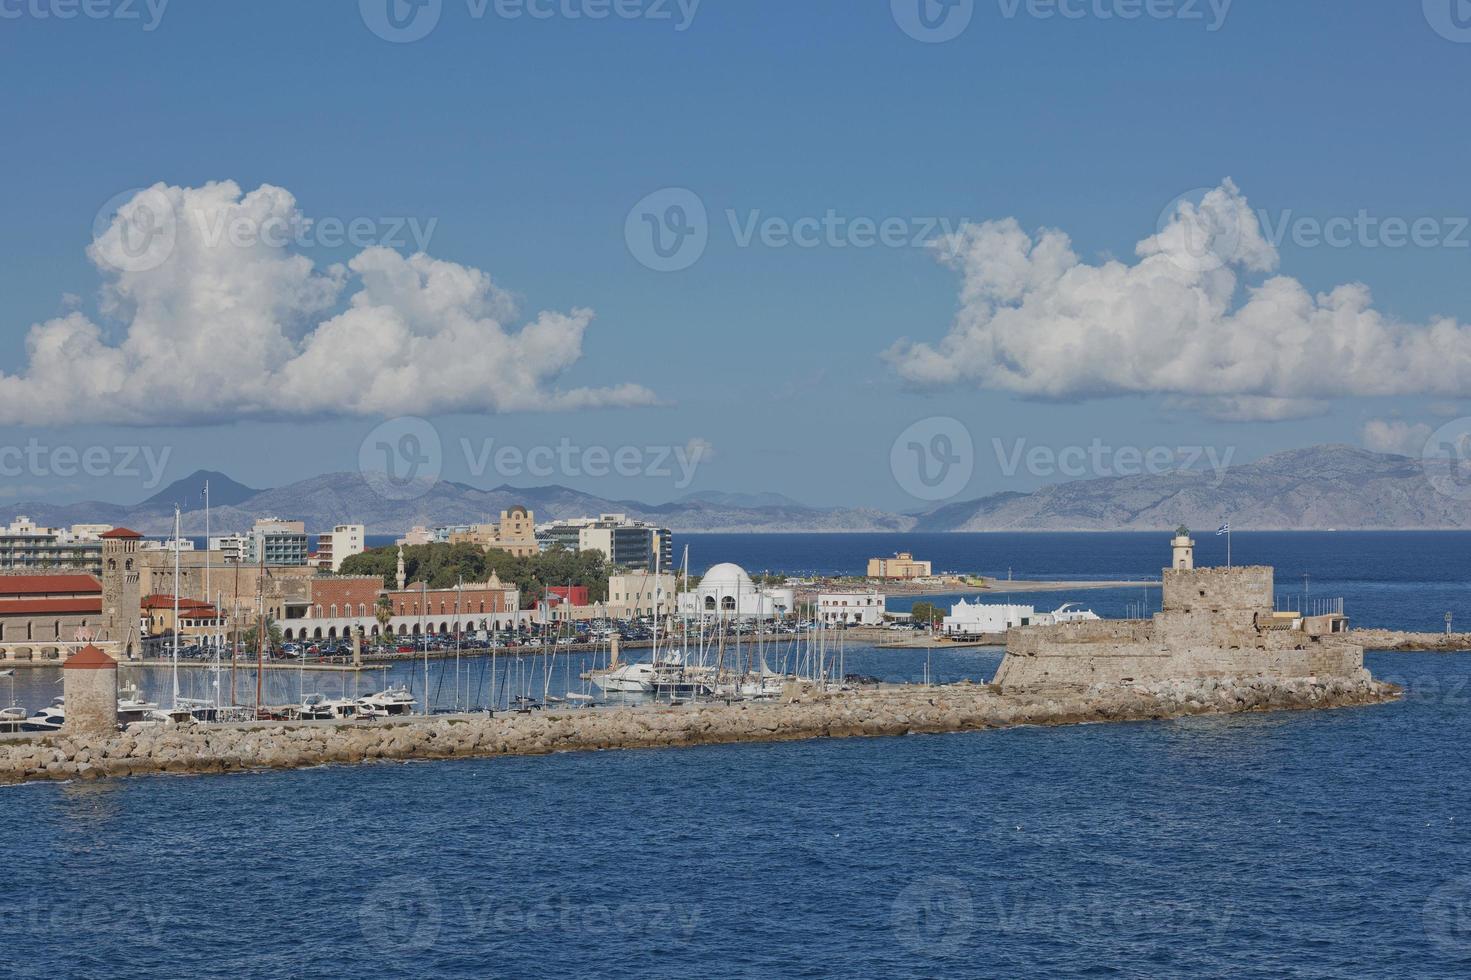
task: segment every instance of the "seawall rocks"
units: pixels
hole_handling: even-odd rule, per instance
[[[0,784],[47,779],[87,779],[157,773],[216,773],[395,760],[402,761],[812,739],[974,731],[1017,726],[1151,720],[1197,715],[1369,705],[1398,699],[1401,690],[1390,684],[1364,679],[1207,679],[1063,692],[1000,695],[991,687],[967,684],[930,688],[914,687],[836,694],[805,694],[780,703],[654,707],[520,714],[469,715],[349,725],[261,723],[231,726],[146,728],[98,737],[62,735],[0,741]]]

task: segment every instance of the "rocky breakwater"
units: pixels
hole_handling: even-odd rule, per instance
[[[101,736],[66,735],[0,740],[0,782],[97,778],[160,773],[216,773],[395,760],[423,760],[826,738],[958,732],[1021,726],[1152,720],[1196,715],[1368,705],[1396,699],[1399,688],[1369,679],[1207,679],[1048,693],[1002,694],[990,687],[967,684],[931,688],[909,687],[837,694],[799,693],[780,703],[744,704],[441,717],[366,724],[260,724],[148,728]]]
[[[1348,634],[1350,639],[1367,650],[1383,652],[1471,652],[1471,633],[1457,633],[1411,632],[1380,629],[1355,629]]]

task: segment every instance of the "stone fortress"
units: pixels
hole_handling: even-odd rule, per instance
[[[1370,679],[1363,665],[1363,647],[1350,640],[1341,606],[1316,616],[1274,610],[1274,569],[1266,566],[1195,568],[1194,542],[1182,527],[1172,542],[1172,567],[1164,570],[1162,611],[1149,620],[1102,620],[1015,629],[1008,636],[1007,651],[994,682],[1004,692],[1070,689],[1210,678],[1338,678],[1361,681]]]

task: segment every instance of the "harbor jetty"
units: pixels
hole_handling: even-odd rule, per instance
[[[146,728],[105,734],[0,739],[0,783],[103,778],[164,773],[220,773],[387,761],[432,760],[813,739],[951,733],[1018,727],[1157,720],[1197,715],[1363,706],[1397,699],[1400,689],[1368,678],[1236,679],[1209,678],[1096,688],[1069,693],[1002,694],[987,685],[897,686],[865,691],[829,692],[796,689],[783,701],[438,717],[367,723],[260,723]]]

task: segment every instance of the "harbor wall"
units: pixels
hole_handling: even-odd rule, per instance
[[[1195,715],[1371,705],[1396,699],[1401,692],[1394,686],[1366,679],[1213,679],[1096,689],[1060,695],[1006,695],[989,686],[901,687],[861,693],[801,694],[786,702],[465,716],[354,724],[323,723],[161,727],[90,736],[63,735],[18,739],[0,738],[0,783],[36,780],[71,780],[163,773],[217,773],[369,762],[530,755],[558,752],[690,746],[727,743],[960,732],[1019,726],[1134,721]]]

